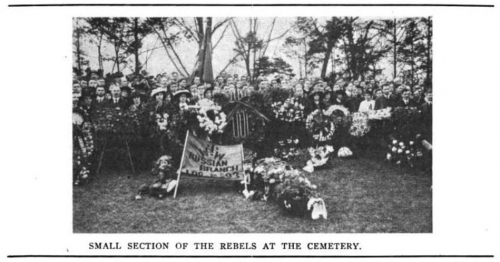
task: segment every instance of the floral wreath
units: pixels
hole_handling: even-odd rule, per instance
[[[331,146],[324,146],[326,147],[321,146],[321,147],[314,148],[312,147],[308,149],[311,159],[307,161],[306,165],[303,169],[308,172],[310,172],[310,173],[314,171],[314,167],[317,167],[322,166],[328,162],[330,154],[334,152],[334,148]]]
[[[309,114],[306,120],[306,128],[309,132],[313,134],[313,139],[320,142],[326,141],[332,139],[335,131],[335,126],[329,117],[324,117],[324,113],[319,109],[318,109]]]
[[[386,119],[391,117],[391,108],[384,108],[386,109],[382,109],[370,111],[368,113],[368,118],[371,120],[377,120]]]
[[[352,114],[352,123],[349,129],[349,132],[352,136],[357,137],[361,137],[365,135],[370,131],[370,127],[368,121],[368,116],[367,116],[363,113],[362,113],[357,112]]]
[[[227,124],[226,117],[225,113],[221,111],[221,107],[212,101],[207,99],[203,99],[198,102],[199,107],[197,118],[198,119],[200,128],[201,128],[211,134],[214,132],[219,133],[223,133],[224,129]]]
[[[326,110],[324,110],[324,114],[328,116],[331,116],[335,111],[339,111],[342,112],[344,117],[349,115],[349,111],[346,107],[338,105],[332,105]]]
[[[284,102],[276,102],[271,104],[272,109],[276,119],[289,122],[298,121],[303,121],[304,111],[305,107],[297,98],[294,97],[286,99]]]

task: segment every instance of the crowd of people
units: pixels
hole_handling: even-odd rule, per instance
[[[202,100],[214,100],[214,97],[221,96],[230,101],[240,100],[258,94],[264,95],[275,90],[281,90],[304,105],[304,118],[317,109],[326,110],[333,105],[343,106],[351,113],[359,112],[366,113],[377,110],[391,108],[418,108],[421,113],[421,120],[422,133],[428,141],[432,141],[432,87],[423,81],[413,86],[405,84],[400,78],[379,77],[362,80],[340,80],[332,84],[319,79],[293,78],[277,74],[268,78],[260,78],[254,81],[246,76],[231,75],[219,76],[210,82],[203,82],[199,77],[181,78],[177,72],[149,76],[146,72],[136,75],[125,76],[118,74],[103,76],[101,71],[87,71],[86,75],[73,74],[73,109],[83,117],[82,122],[92,123],[98,113],[104,109],[112,110],[116,112],[131,113],[141,116],[141,133],[144,138],[150,137],[154,130],[176,129],[178,137],[168,136],[170,143],[163,141],[158,148],[151,151],[164,151],[154,155],[146,156],[146,160],[137,161],[147,163],[166,153],[175,155],[183,140],[182,136],[189,127],[189,123],[183,119],[185,113],[197,109],[196,105]],[[268,105],[277,101],[268,101]]]

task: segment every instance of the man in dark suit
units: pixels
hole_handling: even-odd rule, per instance
[[[410,107],[417,107],[416,103],[411,99],[410,98],[410,93],[411,93],[410,89],[403,89],[402,91],[401,98],[396,102],[395,107],[401,107],[405,108]]]
[[[391,87],[388,85],[390,84],[385,84],[382,89],[383,95],[375,100],[375,110],[383,109],[388,108],[392,108],[394,107],[394,103],[393,98],[391,95]]]
[[[345,103],[345,107],[347,107],[351,113],[356,112],[358,112],[359,107],[360,103],[364,100],[361,97],[362,93],[362,89],[360,88],[356,88],[352,90],[352,95]]]
[[[110,90],[112,97],[110,101],[109,99],[107,106],[111,108],[117,108],[115,109],[125,110],[128,104],[121,96],[121,88],[116,85],[112,85],[111,87],[110,85]]]
[[[432,112],[432,91],[428,89],[425,93],[425,99],[424,97],[425,102],[420,106],[421,113],[422,133],[423,136],[427,141],[432,143],[432,125],[433,121]]]

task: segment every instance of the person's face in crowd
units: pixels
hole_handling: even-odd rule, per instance
[[[246,76],[242,76],[241,79],[241,81],[246,82],[247,81],[247,77]]]
[[[82,88],[81,88],[80,84],[76,83],[74,84],[73,85],[73,93],[81,93]]]
[[[72,77],[73,75],[73,81],[77,81],[78,79],[78,78],[77,74],[73,72]]]
[[[91,74],[91,79],[95,80],[99,77],[97,73],[93,72]]]
[[[334,85],[333,90],[335,92],[340,90],[340,86],[338,85]]]
[[[250,93],[254,92],[255,91],[254,87],[250,85],[250,86],[247,87],[247,91]]]
[[[89,96],[85,96],[84,99],[84,104],[88,106],[91,106],[92,102],[92,98]]]
[[[96,95],[99,97],[103,97],[105,95],[105,91],[104,87],[100,86],[101,87],[97,87],[96,91]]]
[[[141,103],[141,99],[140,96],[137,96],[133,98],[133,101],[135,105],[139,105]]]
[[[205,89],[203,85],[201,85],[197,87],[197,93],[200,98],[203,98]]]
[[[112,97],[111,93],[106,93],[105,95],[105,99],[110,100],[112,99]]]
[[[363,89],[359,87],[359,88],[356,89],[356,96],[361,97],[363,93]]]
[[[165,77],[161,77],[160,81],[159,82],[162,87],[166,87],[166,86],[168,83],[168,79]]]
[[[377,90],[376,93],[375,92],[377,98],[384,96],[383,95],[382,91],[381,90]]]
[[[319,101],[320,97],[320,96],[317,92],[316,95],[315,93],[313,97],[314,101]]]
[[[119,88],[113,88],[111,89],[111,93],[114,99],[115,98],[119,98],[120,96],[121,91],[120,90]]]
[[[205,89],[208,89],[212,87],[211,84],[212,83],[207,83],[209,82],[205,83]]]
[[[323,84],[321,83],[319,84],[318,85],[318,91],[324,92],[325,90],[325,88]]]
[[[129,96],[129,91],[124,89],[124,90],[121,91],[121,97],[126,98],[130,97]]]
[[[364,81],[360,83],[360,88],[361,86],[364,90],[366,88],[366,84]]]
[[[199,86],[201,83],[200,77],[195,77],[194,80],[194,85]]]
[[[330,101],[331,97],[331,94],[327,92],[324,97],[325,102],[326,101]]]
[[[240,79],[239,78],[238,74],[234,74],[233,76],[234,80]]]
[[[391,89],[390,85],[385,85],[383,88],[383,94],[387,96],[388,95],[391,93]]]
[[[81,83],[80,84],[81,88],[87,88],[88,86],[87,81],[83,80],[79,82]]]
[[[177,91],[178,89],[178,88],[177,84],[172,84],[170,87],[171,92],[173,93]]]
[[[414,94],[415,97],[420,97],[422,93],[422,90],[420,89],[415,89]]]
[[[240,81],[237,81],[236,85],[238,89],[241,89],[243,86],[244,85],[243,81],[239,80]]]
[[[427,92],[425,95],[426,99],[430,102],[432,102],[432,92]]]
[[[179,98],[179,102],[181,103],[185,103],[187,98],[188,97],[184,94],[181,94]]]
[[[192,96],[197,96],[197,92],[198,92],[197,86],[193,84],[192,86],[191,84],[190,90],[190,94],[191,92]]]
[[[388,85],[389,87],[389,91],[391,94],[394,93],[394,86],[392,83]]]
[[[165,100],[164,98],[165,102],[169,103],[167,102],[170,102],[172,99],[172,94],[171,93],[167,93],[165,96]]]
[[[213,96],[211,89],[209,92],[208,90],[205,94],[205,98],[211,100]]]
[[[224,82],[224,81],[223,77],[219,76],[218,78],[217,76],[217,81],[219,84],[223,84]]]
[[[309,81],[305,81],[304,87],[304,91],[308,92],[309,90],[310,92],[311,86],[311,82]]]
[[[172,72],[172,79],[175,81],[177,81],[178,77],[178,73],[176,72]]]
[[[187,81],[184,79],[180,81],[179,86],[180,89],[185,89],[185,88],[187,85]]]
[[[364,96],[364,98],[366,101],[370,101],[372,98],[371,94],[367,93],[365,93]]]
[[[278,87],[277,86],[277,81],[276,80],[272,80],[271,82],[271,86],[274,88]]]
[[[338,101],[342,101],[343,97],[342,93],[337,93],[336,98]]]
[[[163,101],[164,97],[164,93],[158,93],[155,95],[155,99],[158,103],[159,102]]]
[[[353,82],[353,85],[357,87],[359,85],[359,81],[357,80]]]
[[[402,91],[402,98],[405,99],[405,100],[410,98],[410,92],[411,94],[410,90],[406,89]]]
[[[232,77],[228,77],[227,79],[227,83],[228,85],[233,84],[233,78]]]
[[[105,80],[101,78],[102,79],[98,79],[97,82],[97,86],[101,86],[104,87],[105,85]]]
[[[94,90],[98,85],[96,80],[90,80],[88,83],[89,87],[93,88]]]
[[[396,90],[397,95],[398,94],[402,94],[404,90],[404,87],[402,86],[398,86]]]

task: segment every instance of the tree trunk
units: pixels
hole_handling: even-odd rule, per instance
[[[396,50],[397,44],[397,21],[398,20],[394,19],[394,23],[393,38],[393,78],[396,78],[397,74],[397,48]]]
[[[308,61],[307,48],[307,43],[305,39],[303,39],[304,47],[304,78],[307,79],[307,65]]]
[[[101,50],[102,44],[103,35],[101,34],[99,38],[98,47],[98,57],[99,69],[103,70],[103,61],[102,54]]]
[[[119,53],[119,46],[118,48],[115,44],[115,61],[117,68],[117,72],[120,72],[120,68]]]
[[[327,48],[323,62],[323,64],[321,72],[321,78],[324,79],[325,79],[326,75],[326,71],[327,71],[328,64],[332,50],[331,46],[329,45],[328,44]]]
[[[138,29],[139,31],[138,24],[138,18],[134,18],[134,48],[135,66],[135,75],[138,76],[140,72],[140,68],[139,51],[139,46],[140,42],[138,34]]]
[[[431,39],[432,41],[431,33],[432,35],[432,29],[431,31],[432,24],[431,17],[428,17],[427,24],[427,58],[426,77],[426,85],[431,86],[432,77],[431,76],[432,72],[431,71],[432,65],[431,56],[432,44]]]

